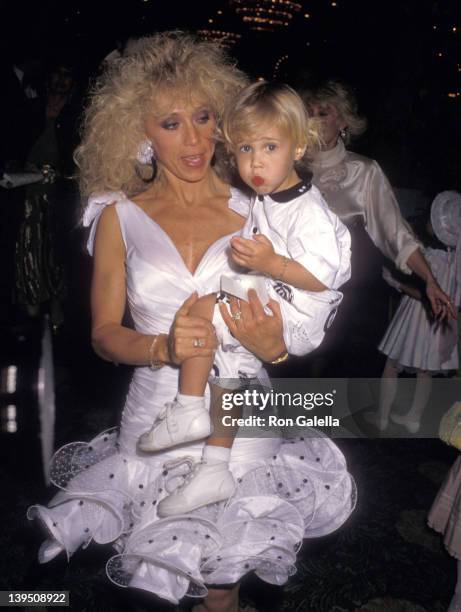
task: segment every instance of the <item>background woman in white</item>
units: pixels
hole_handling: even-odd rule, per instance
[[[399,270],[407,274],[416,273],[425,283],[425,290],[435,316],[442,318],[455,316],[452,301],[440,287],[430,269],[421,250],[421,245],[402,216],[390,183],[376,161],[350,151],[346,148],[352,139],[365,132],[366,122],[358,113],[357,101],[351,88],[338,80],[328,80],[310,89],[304,91],[302,95],[310,115],[318,118],[321,124],[322,148],[316,155],[311,166],[314,184],[318,187],[330,207],[349,228],[352,235],[352,277],[350,283],[344,287],[345,298],[336,323],[332,328],[332,335],[342,336],[341,327],[354,328],[354,320],[360,320],[367,297],[363,293],[367,288],[371,267],[367,268],[375,255],[367,249],[362,237],[364,231],[383,255],[392,261]],[[380,277],[381,264],[378,260],[374,273]],[[353,307],[347,308],[347,302],[353,300]],[[370,337],[370,349],[374,340]]]

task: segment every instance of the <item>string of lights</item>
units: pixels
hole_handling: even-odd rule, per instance
[[[203,39],[211,41],[218,42],[227,47],[231,47],[237,43],[241,39],[241,35],[233,32],[217,29],[211,29],[207,28],[198,30],[197,33]]]
[[[198,30],[197,34],[202,38],[209,41],[218,42],[224,46],[230,48],[234,46],[242,37],[242,34],[232,31],[228,26],[228,22],[232,21],[227,13],[221,9],[218,9],[214,15],[208,18],[208,22],[209,26]]]
[[[286,54],[282,56],[275,62],[274,69],[272,77],[274,80],[278,78],[281,67],[283,63],[288,61],[289,56],[290,55]]]
[[[294,14],[300,12],[302,8],[302,4],[286,0],[230,0],[235,7],[236,14],[239,15],[244,23],[249,25],[252,30],[273,32],[277,28],[289,26]]]

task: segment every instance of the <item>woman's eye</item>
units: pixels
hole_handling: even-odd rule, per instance
[[[209,121],[210,117],[210,114],[207,112],[198,116],[197,121],[200,123],[205,124]]]
[[[239,152],[246,153],[250,152],[251,148],[251,146],[247,144],[242,144],[244,145],[240,145],[239,150]]]
[[[176,121],[166,121],[161,124],[162,128],[166,129],[167,130],[173,130],[177,128],[178,126],[178,122]]]

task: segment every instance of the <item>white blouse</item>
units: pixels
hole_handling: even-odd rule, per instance
[[[403,219],[396,199],[389,181],[376,161],[346,150],[340,139],[332,150],[319,152],[311,167],[313,174],[313,181],[323,195],[332,211],[347,225],[351,225],[360,217],[366,231],[377,248],[386,256],[393,261],[398,268],[407,274],[412,273],[406,262],[412,253],[422,246],[416,238],[407,222]]]

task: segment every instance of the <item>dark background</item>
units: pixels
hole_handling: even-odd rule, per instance
[[[17,1],[0,3],[0,63],[8,64],[19,55],[36,59],[35,85],[40,90],[47,67],[57,61],[74,64],[83,96],[92,77],[96,75],[105,56],[129,37],[167,29],[199,30],[214,28],[242,36],[230,50],[242,68],[254,77],[275,78],[301,87],[317,76],[340,76],[356,87],[361,112],[369,119],[369,130],[351,149],[377,159],[395,187],[418,191],[429,204],[437,191],[461,188],[460,154],[461,130],[461,20],[458,1],[392,0],[304,0],[289,26],[269,32],[254,31],[240,19],[235,3],[218,0],[211,2],[184,2],[147,0],[34,2]],[[306,542],[301,552],[298,573],[284,589],[272,588],[250,579],[243,586],[243,602],[262,612],[303,610],[307,612],[403,610],[445,611],[456,581],[456,563],[443,549],[440,537],[426,527],[427,511],[456,452],[436,440],[369,440],[338,440],[359,487],[358,507],[342,530],[320,540]],[[117,589],[105,577],[104,564],[112,553],[108,547],[79,551],[69,565],[63,557],[45,566],[38,566],[35,554],[44,535],[26,520],[27,506],[50,499],[52,491],[43,484],[36,404],[36,377],[43,321],[11,320],[12,309],[0,305],[0,367],[18,364],[18,390],[15,397],[0,396],[2,420],[8,403],[17,403],[17,434],[0,433],[0,489],[4,498],[0,504],[0,589],[71,590],[72,611],[171,610],[138,591]],[[103,362],[91,350],[89,334],[89,282],[91,262],[84,252],[84,232],[76,225],[69,234],[69,291],[63,328],[53,337],[57,417],[55,447],[76,439],[88,440],[103,429],[118,424],[131,369]],[[378,355],[373,375],[380,376],[382,364]],[[358,357],[357,368],[370,366]],[[377,326],[370,317],[369,328]]]
[[[69,0],[65,2],[2,2],[1,58],[6,59],[19,48],[47,62],[65,58],[76,66],[83,87],[106,55],[129,37],[167,29],[199,30],[214,29],[242,36],[230,50],[242,68],[255,77],[273,78],[303,86],[314,75],[343,77],[356,87],[361,109],[369,120],[369,131],[354,148],[377,159],[396,186],[422,189],[432,194],[443,189],[458,188],[461,179],[459,154],[461,94],[461,23],[459,3],[455,0],[436,1],[424,0],[306,0],[297,2],[301,10],[292,12],[288,27],[274,27],[272,31],[256,31],[237,14],[237,9],[269,6],[266,2],[217,0],[202,2],[131,0],[88,2]]]

